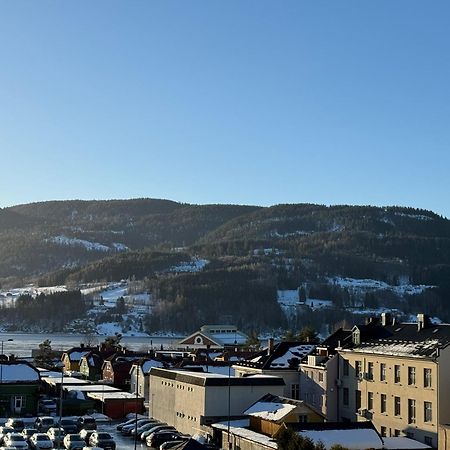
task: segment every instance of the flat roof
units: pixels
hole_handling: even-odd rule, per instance
[[[114,387],[109,385],[94,385],[88,384],[86,385],[76,385],[64,386],[64,389],[68,391],[73,391],[94,392],[113,392],[120,391],[120,389]]]
[[[122,400],[135,400],[142,401],[145,399],[141,397],[136,397],[136,395],[128,392],[119,391],[117,392],[113,392],[87,392],[87,396],[95,400],[101,400],[99,401],[108,400],[115,400],[113,399]]]
[[[63,383],[64,386],[69,385],[85,385],[90,384],[89,382],[78,378],[72,377],[64,376]],[[61,384],[61,377],[57,378],[51,377],[41,377],[41,380],[51,385],[56,386],[60,386]]]
[[[254,376],[238,377],[215,373],[195,372],[179,370],[152,368],[150,371],[150,376],[156,376],[162,378],[195,385],[204,386],[273,386],[275,385],[284,386],[285,384],[284,380],[280,377],[260,374]]]

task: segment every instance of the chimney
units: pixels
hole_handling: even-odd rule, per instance
[[[381,315],[381,324],[382,326],[386,326],[390,325],[391,319],[391,315],[389,313],[383,312]]]
[[[267,355],[271,355],[273,352],[274,344],[274,340],[273,338],[269,338],[268,341]]]
[[[422,313],[418,313],[420,314],[417,314],[417,325],[418,331],[419,331],[425,328],[429,325],[429,318],[426,314]]]

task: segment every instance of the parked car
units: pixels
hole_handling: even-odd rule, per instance
[[[109,433],[103,432],[94,432],[91,436],[89,440],[89,445],[99,447],[105,450],[115,450],[116,448],[116,444],[112,437]]]
[[[25,440],[22,434],[18,432],[13,432],[7,434],[4,439],[4,445],[8,447],[14,447],[18,449],[28,449],[28,444]]]
[[[131,418],[133,419],[130,419],[117,425],[116,428],[117,431],[121,431],[123,427],[124,426],[134,424],[136,422],[136,418]]]
[[[27,428],[29,427],[23,429],[22,434],[24,438],[28,443],[29,441],[29,440],[33,434],[38,433],[38,430],[35,428]]]
[[[82,438],[84,439],[87,445],[89,444],[89,440],[90,436],[97,430],[93,430],[81,429],[79,433]]]
[[[55,425],[54,418],[49,416],[40,416],[42,417],[37,417],[35,421],[35,428],[40,432],[46,432],[52,427]]]
[[[41,413],[48,414],[53,415],[51,414],[56,414],[57,410],[57,405],[55,401],[50,399],[43,399],[38,402],[38,409]]]
[[[15,431],[20,432],[25,428],[25,425],[23,420],[22,419],[14,418],[10,418],[5,422],[5,426],[13,428]]]
[[[154,426],[162,424],[162,422],[160,422],[155,419],[149,419],[149,422],[144,424],[145,425],[138,426],[137,431],[137,435],[139,436],[145,431],[153,427]],[[131,433],[132,436],[134,436],[136,429],[137,428],[132,428]]]
[[[52,441],[46,433],[36,433],[31,436],[29,443],[30,443],[30,447],[35,450],[42,450],[53,449],[53,443]]]
[[[84,446],[82,450],[102,450],[101,448],[97,447],[86,446],[85,448]]]
[[[153,432],[165,429],[170,430],[174,430],[176,429],[172,426],[165,424],[162,424],[155,426],[144,432],[140,435],[141,440],[146,441],[147,437]]]
[[[153,433],[147,437],[146,442],[147,446],[149,446],[155,448],[159,448],[159,446],[165,442],[170,441],[176,439],[182,435],[179,432],[171,430],[162,430]]]
[[[52,441],[55,447],[58,446],[58,442],[62,444],[65,434],[66,434],[64,428],[52,427],[47,431],[47,434]]]
[[[3,446],[4,439],[8,433],[14,432],[15,431],[13,428],[4,426],[1,426],[0,429],[0,444],[2,444]]]
[[[79,432],[81,429],[85,429],[96,430],[97,428],[96,422],[94,418],[90,416],[83,416],[79,417],[77,422],[78,430]]]
[[[122,427],[121,432],[122,434],[127,435],[131,435],[132,429],[133,431],[136,427],[137,426],[138,428],[143,425],[151,422],[151,420],[149,419],[139,419],[138,421],[128,425]]]
[[[62,418],[58,425],[64,429],[67,434],[73,433],[77,433],[79,431],[77,421],[76,421],[72,419]]]
[[[168,441],[165,442],[160,445],[159,450],[169,450],[174,447],[180,444],[181,443],[185,442],[191,438],[188,437],[179,437],[174,440]]]
[[[63,441],[64,447],[68,450],[82,450],[86,443],[85,442],[83,438],[78,434],[68,434],[64,437]]]

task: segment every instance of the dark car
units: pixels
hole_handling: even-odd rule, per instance
[[[146,440],[146,445],[155,448],[159,448],[159,446],[165,442],[174,440],[178,439],[183,436],[179,432],[167,430],[160,430],[162,431],[155,432],[148,436]]]
[[[94,418],[90,416],[83,416],[78,418],[77,424],[78,428],[78,431],[82,429],[96,430],[97,426],[96,422]]]
[[[62,418],[59,424],[60,428],[61,426],[65,431],[65,433],[70,434],[76,433],[80,430],[78,430],[78,425],[76,421],[72,419],[68,419]]]
[[[50,428],[54,426],[54,418],[49,416],[40,416],[42,417],[37,417],[35,421],[35,428],[40,432],[47,432]]]
[[[115,450],[116,448],[116,444],[115,442],[109,433],[103,432],[94,432],[91,436],[89,440],[89,445],[93,447],[99,447],[104,449],[105,450]]]
[[[160,424],[146,431],[141,434],[140,438],[142,441],[146,441],[146,440],[151,433],[162,430],[176,431],[174,427],[167,424]]]
[[[131,435],[132,431],[136,429],[136,425],[138,429],[142,425],[149,423],[153,421],[150,419],[139,419],[138,421],[128,425],[124,425],[121,430],[121,433],[125,435]]]
[[[68,434],[64,437],[63,441],[64,447],[68,450],[82,450],[85,446],[85,440],[78,434]]]
[[[25,427],[24,421],[22,419],[14,418],[10,418],[6,421],[5,425],[6,427],[10,427],[14,429],[17,432],[22,432]]]

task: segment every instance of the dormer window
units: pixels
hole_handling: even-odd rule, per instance
[[[360,345],[361,341],[360,330],[357,328],[355,328],[352,333],[352,341],[355,346]]]

